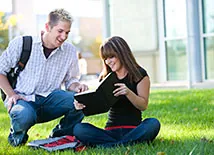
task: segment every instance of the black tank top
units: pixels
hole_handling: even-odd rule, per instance
[[[106,127],[119,126],[136,126],[140,124],[142,119],[141,115],[141,111],[134,106],[126,97],[127,96],[119,96],[120,98],[109,111],[108,116],[108,120],[106,124]],[[138,82],[130,83],[127,76],[119,81],[122,83],[125,83],[127,87],[131,90],[136,94],[137,94],[137,84],[146,76],[148,76],[147,72],[142,68],[139,69],[143,77]]]

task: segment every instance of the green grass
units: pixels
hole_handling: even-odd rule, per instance
[[[137,144],[133,146],[122,146],[108,149],[98,148],[89,148],[83,152],[77,153],[70,150],[62,152],[55,152],[50,154],[61,155],[77,154],[92,155],[98,155],[96,154],[104,155],[108,154],[125,155],[141,154],[150,155],[162,154],[169,155],[214,155],[214,89],[199,89],[195,90],[191,90],[153,90],[151,91],[149,107],[143,114],[143,118],[152,117],[158,118],[161,123],[161,129],[159,134],[155,140],[151,145],[143,144]],[[7,142],[7,138],[10,126],[8,114],[2,103],[0,107],[0,154],[26,155],[33,154],[38,155],[49,154],[51,153],[41,150],[34,150],[25,146],[13,148]],[[58,120],[55,120],[50,122],[33,126],[29,131],[29,141],[46,138],[49,134],[52,128],[57,124]],[[84,121],[90,122],[100,127],[104,127],[107,118],[107,114],[104,114],[95,116],[85,117]]]

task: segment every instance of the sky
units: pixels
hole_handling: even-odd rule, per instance
[[[102,0],[32,0],[34,4],[34,12],[37,14],[46,14],[50,12],[50,10],[52,10],[56,8],[64,8],[70,12],[74,16],[94,17],[101,17],[103,13],[102,10],[103,10],[102,5]],[[12,10],[11,0],[0,0],[0,11],[7,12],[11,12]]]
[[[6,0],[8,1],[2,0],[0,0],[0,5],[1,3],[0,7],[0,11],[5,12],[11,12],[12,8],[11,10],[11,0]]]

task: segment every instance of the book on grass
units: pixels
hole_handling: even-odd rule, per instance
[[[82,143],[78,142],[78,140],[73,136],[65,135],[67,136],[65,136],[50,138],[43,139],[31,141],[32,142],[27,143],[27,146],[37,149],[42,149],[46,150],[50,152],[56,151],[60,151],[68,149],[74,149],[74,150],[78,148],[78,147],[82,145]]]
[[[97,114],[104,113],[108,111],[114,104],[118,99],[118,97],[114,96],[113,92],[116,88],[114,85],[114,84],[119,82],[119,80],[116,75],[116,73],[112,72],[113,73],[109,73],[100,83],[97,88],[93,91],[87,91],[75,94],[74,97],[78,102],[84,104],[86,107],[82,109],[83,113],[87,116]]]

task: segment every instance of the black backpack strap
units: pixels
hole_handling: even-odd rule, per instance
[[[23,36],[23,42],[22,51],[20,59],[18,63],[18,73],[24,69],[27,62],[30,56],[31,51],[32,47],[32,37],[30,36]]]
[[[11,86],[13,87],[11,88],[15,88],[17,78],[20,72],[24,69],[27,62],[29,58],[31,52],[32,46],[32,37],[30,36],[24,36],[23,39],[23,43],[21,56],[19,61],[15,68],[11,68],[10,72],[8,74],[7,72],[7,77]],[[1,90],[3,89],[0,89],[1,93],[2,100],[4,101],[6,97],[6,94]],[[15,69],[16,68],[18,69]]]

